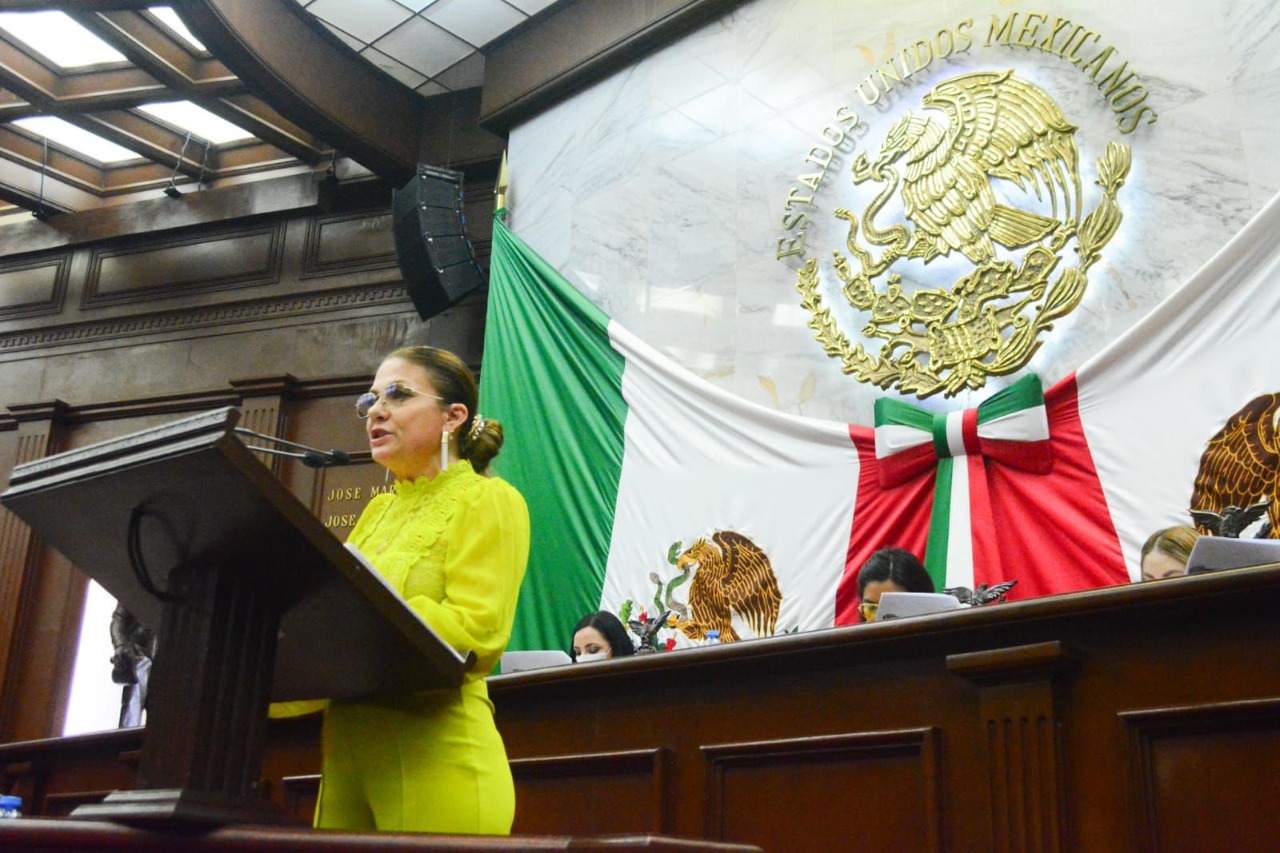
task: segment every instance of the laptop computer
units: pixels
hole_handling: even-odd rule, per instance
[[[506,652],[500,657],[499,668],[500,674],[505,674],[570,664],[571,660],[568,654],[562,650],[528,650]]]
[[[1238,568],[1252,567],[1280,563],[1280,540],[1270,539],[1240,539],[1211,536],[1201,536],[1192,547],[1187,564],[1187,575]]]

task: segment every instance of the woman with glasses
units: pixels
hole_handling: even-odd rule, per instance
[[[508,642],[529,549],[530,527],[525,501],[512,486],[485,473],[504,441],[501,424],[478,414],[476,381],[464,363],[450,352],[430,347],[407,347],[391,353],[380,365],[369,391],[356,401],[357,415],[364,420],[373,460],[395,477],[395,490],[376,496],[364,510],[349,539],[426,622],[457,651],[477,654],[461,688],[327,703],[322,734],[322,780],[314,824],[321,828],[458,833],[509,834],[514,813],[514,786],[503,743],[496,728],[484,678],[494,669]]]
[[[860,615],[864,622],[876,621],[880,596],[887,592],[919,592],[932,593],[936,591],[934,582],[921,562],[911,552],[901,548],[886,548],[875,551],[858,572],[857,579],[860,603]]]

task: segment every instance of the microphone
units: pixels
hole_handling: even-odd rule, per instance
[[[346,452],[335,449],[324,451],[240,427],[235,427],[233,432],[259,440],[272,442],[296,449],[303,452],[292,452],[264,447],[245,445],[247,449],[274,455],[300,459],[305,466],[318,468],[342,466],[350,464],[351,460]]]

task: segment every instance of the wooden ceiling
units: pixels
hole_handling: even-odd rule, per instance
[[[146,9],[165,0],[0,0],[0,11],[60,10],[126,57],[126,61],[68,69],[57,66],[19,40],[0,30],[0,215],[28,210],[43,218],[154,196],[167,189],[172,196],[206,185],[292,168],[322,172],[332,167],[337,152],[394,181],[413,172],[423,99],[359,59],[311,18],[283,0],[171,0],[169,4],[208,51],[197,50]],[[137,109],[147,103],[186,100],[248,131],[253,138],[212,145]],[[136,159],[104,164],[12,124],[17,119],[52,115],[138,154]],[[274,41],[281,46],[274,56],[258,48]],[[320,70],[301,77],[299,64]],[[306,64],[290,54],[305,50]]]

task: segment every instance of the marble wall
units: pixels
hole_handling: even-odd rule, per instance
[[[847,226],[832,213],[840,205],[862,213],[880,184],[854,185],[849,168],[860,153],[874,160],[893,122],[908,110],[946,125],[948,115],[922,106],[922,98],[942,81],[973,71],[1012,71],[1047,92],[1074,127],[1087,214],[1100,204],[1096,162],[1110,141],[1131,146],[1132,170],[1116,198],[1125,216],[1119,231],[1088,272],[1089,286],[1078,308],[1059,322],[1028,366],[1052,384],[1123,333],[1225,244],[1280,188],[1280,163],[1272,142],[1280,133],[1280,5],[1261,0],[1064,0],[1048,3],[911,0],[757,0],[513,130],[510,141],[511,223],[515,231],[611,316],[685,367],[721,387],[775,410],[869,424],[873,399],[884,392],[846,376],[815,340],[796,288],[797,269],[806,257],[819,260],[825,302],[853,341],[870,316],[850,308],[838,291],[831,251],[843,248]],[[974,265],[956,252],[928,264],[903,258],[894,264],[906,290],[950,287]],[[788,193],[814,200],[792,206],[811,218],[803,254],[779,259]],[[804,160],[830,125],[848,130],[814,193],[798,179],[820,169]],[[1098,85],[1123,64],[1146,99],[1132,110],[1118,111]],[[992,180],[998,202],[1047,214],[1049,203],[1005,181]],[[982,389],[929,398],[925,406],[973,405],[1009,379],[997,377]],[[872,98],[877,69],[892,61],[901,75],[904,48],[912,74]],[[992,24],[1016,15],[1008,39],[1038,45],[1027,49],[990,37]],[[901,196],[895,195],[875,222],[905,222]],[[931,63],[914,58],[915,43],[930,41]],[[1071,243],[1062,254],[1062,266],[1076,263]],[[1085,67],[1107,47],[1094,77]],[[1018,253],[997,247],[997,257],[1017,259]]]

